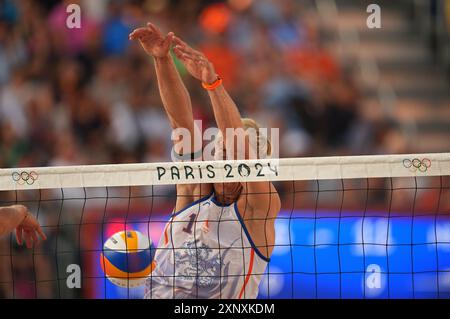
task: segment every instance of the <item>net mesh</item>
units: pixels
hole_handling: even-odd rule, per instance
[[[172,290],[171,297],[204,298],[201,291],[213,279],[219,282],[218,298],[229,298],[224,282],[235,282],[241,297],[278,298],[450,298],[450,153],[409,155],[345,157],[251,161],[172,163],[17,169],[0,170],[0,206],[18,203],[26,205],[40,222],[49,239],[31,250],[18,246],[13,236],[0,239],[0,298],[142,298],[148,290],[145,285],[134,286],[133,281],[123,277],[126,286],[121,287],[106,277],[102,267],[105,242],[116,232],[135,230],[141,233],[153,243],[155,251],[165,249],[175,256],[178,250],[186,252],[186,247],[157,245],[162,241],[177,198],[175,184],[192,183],[192,178],[185,170],[193,169],[195,183],[251,182],[258,181],[273,183],[281,199],[281,210],[275,218],[265,215],[247,216],[241,211],[245,223],[257,218],[275,222],[275,239],[270,262],[263,268],[254,265],[251,275],[256,277],[252,290],[240,288],[249,278],[248,245],[241,236],[242,243],[236,246],[242,253],[244,271],[224,273],[222,268],[226,266],[224,252],[227,247],[219,246],[218,261],[214,264],[211,259],[201,257],[207,251],[200,241],[190,248],[192,270],[182,274],[178,271],[176,257],[173,271],[159,276],[168,278],[169,284],[160,289]],[[206,220],[198,218],[190,225],[185,219],[183,226],[199,233]],[[126,257],[124,267],[131,270],[139,261]],[[224,229],[218,236],[226,236],[227,217],[218,220]],[[190,292],[182,292],[187,280],[192,286]],[[176,240],[177,235],[171,234],[169,240]],[[261,253],[267,247],[257,247]],[[156,286],[161,281],[151,281]],[[214,168],[206,171],[209,164]]]

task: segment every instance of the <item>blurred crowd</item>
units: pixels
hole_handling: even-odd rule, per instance
[[[170,161],[170,128],[162,107],[152,60],[138,45],[127,40],[129,32],[151,20],[165,32],[172,31],[202,51],[210,58],[244,116],[254,118],[264,127],[280,129],[280,157],[334,154],[356,154],[384,152],[390,124],[375,125],[366,121],[359,112],[359,89],[349,68],[342,65],[324,45],[324,35],[309,1],[280,0],[179,1],[173,0],[46,0],[0,0],[0,167]],[[188,76],[182,66],[176,62],[192,98],[195,118],[203,121],[203,127],[215,126],[208,98],[197,81]],[[69,29],[66,24],[68,5],[76,3],[81,7],[81,28]]]

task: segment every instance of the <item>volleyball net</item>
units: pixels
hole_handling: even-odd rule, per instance
[[[271,258],[259,284],[258,298],[450,298],[450,153],[424,154],[299,158],[267,160],[224,161],[109,165],[0,169],[0,207],[16,203],[25,204],[40,222],[48,240],[30,250],[17,245],[13,236],[0,239],[0,298],[143,298],[145,286],[141,285],[119,285],[105,275],[102,258],[108,238],[121,231],[138,231],[156,247],[150,248],[152,256],[175,205],[176,197],[175,185],[191,183],[272,182],[279,193],[282,206],[275,222],[275,242]],[[198,247],[193,247],[196,261],[201,253]],[[194,283],[199,280],[197,271],[192,274]],[[126,259],[127,266],[133,266],[134,259]]]

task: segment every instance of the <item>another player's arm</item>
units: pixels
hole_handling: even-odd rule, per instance
[[[173,33],[168,33],[165,37],[157,27],[150,23],[145,27],[136,29],[130,35],[130,40],[138,40],[147,54],[154,58],[155,66],[159,89],[163,105],[171,125],[172,129],[186,129],[190,132],[191,140],[190,150],[186,152],[181,145],[180,140],[175,140],[174,144],[178,146],[174,149],[178,154],[189,153],[197,153],[200,151],[195,149],[194,137],[201,134],[194,135],[195,130],[191,100],[188,92],[177,70],[173,60],[169,53],[173,38]],[[177,185],[177,201],[175,210],[179,210],[194,201],[211,192],[211,185],[201,184],[189,184],[187,185]]]
[[[212,104],[214,114],[217,124],[223,135],[224,143],[226,149],[230,149],[233,144],[234,150],[233,154],[235,159],[241,156],[247,159],[249,158],[248,136],[246,136],[246,142],[245,152],[239,154],[237,147],[238,144],[236,140],[230,141],[226,139],[226,128],[240,129],[244,130],[240,113],[236,105],[222,84],[211,90],[207,90]],[[260,214],[264,218],[276,216],[281,208],[280,200],[277,192],[271,182],[252,182],[250,183],[242,183],[243,189],[244,198],[248,201],[246,207],[249,206],[254,214]],[[184,64],[189,72],[196,78],[205,83],[214,83],[217,79],[217,75],[211,62],[200,52],[193,49],[179,38],[174,36],[175,47],[174,51],[177,56]]]
[[[44,241],[47,237],[43,232],[37,220],[31,215],[26,207],[22,205],[11,205],[13,206],[0,207],[0,237],[6,235],[15,230],[16,230],[16,238],[19,245],[22,245],[24,239],[28,248],[32,248],[33,244],[38,242],[38,234]]]

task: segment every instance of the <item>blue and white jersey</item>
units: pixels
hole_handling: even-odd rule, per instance
[[[172,298],[256,298],[258,294],[258,288],[269,259],[264,256],[255,246],[238,211],[236,203],[226,206],[222,206],[217,202],[213,194],[196,201],[180,211],[173,214],[166,226],[160,240],[154,259],[156,267],[146,282],[145,298],[151,299]]]

